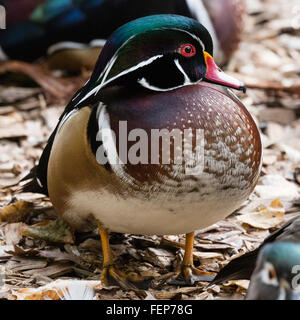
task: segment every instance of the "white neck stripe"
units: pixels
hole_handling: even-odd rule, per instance
[[[183,85],[191,83],[191,82],[190,78],[189,78],[180,64],[178,59],[175,59],[174,62],[177,67],[182,74],[183,74],[184,78],[184,83]]]

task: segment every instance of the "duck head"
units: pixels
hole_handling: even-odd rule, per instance
[[[102,88],[123,84],[129,85],[138,84],[150,90],[159,91],[166,91],[205,81],[244,91],[245,87],[243,83],[225,74],[215,63],[213,59],[213,45],[211,36],[204,26],[192,19],[186,17],[166,14],[143,17],[125,24],[114,32],[106,43],[100,55],[91,78],[73,100],[73,106],[88,102],[92,102]]]
[[[300,300],[300,247],[299,243],[285,242],[276,242],[274,243],[265,245],[261,250],[257,261],[256,268],[253,273],[247,295],[247,299],[252,300]]]

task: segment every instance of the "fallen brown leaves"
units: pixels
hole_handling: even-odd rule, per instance
[[[64,221],[60,220],[56,220],[54,221],[44,221],[34,225],[28,226],[24,226],[21,231],[21,234],[24,236],[35,238],[46,241],[50,243],[57,243],[70,244],[74,243],[74,237],[72,232],[69,227]]]
[[[4,63],[0,63],[0,75],[5,73],[11,72],[19,74],[23,74],[30,78],[40,85],[43,89],[47,97],[49,102],[64,102],[72,98],[73,94],[80,88],[81,88],[85,81],[83,77],[76,77],[72,79],[62,79],[54,77],[49,71],[44,69],[41,65],[37,64],[29,64],[25,62],[19,61],[9,61]]]
[[[20,200],[15,203],[9,205],[0,210],[0,222],[9,222],[9,223],[25,221],[27,217],[30,213],[33,208],[33,203],[28,202],[23,200]]]
[[[270,206],[266,207],[263,207],[258,210],[258,212],[245,214],[238,217],[238,220],[251,226],[257,228],[262,229],[266,229],[266,230],[279,226],[284,220],[283,218],[285,213],[284,209],[282,205],[279,200],[280,199],[276,199],[271,202]]]

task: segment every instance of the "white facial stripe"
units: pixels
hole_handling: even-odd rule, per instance
[[[191,82],[191,81],[180,64],[178,59],[175,59],[174,62],[177,67],[179,70],[184,76],[184,84],[190,84]]]
[[[72,101],[76,100],[79,96],[81,92],[78,92],[72,99]]]
[[[260,276],[263,283],[267,285],[271,285],[276,287],[280,286],[279,285],[277,278],[271,279],[269,277],[269,270],[274,268],[272,264],[268,262],[265,262],[263,269],[260,272]]]
[[[108,75],[112,68],[117,58],[117,56],[114,56],[113,60],[112,58],[111,60],[107,66],[106,70],[104,74],[100,85],[104,85],[102,84],[105,83],[105,79],[106,80]]]
[[[90,91],[77,103],[75,107],[82,102],[88,98],[93,95],[96,95],[103,86],[103,82],[104,82],[107,76],[114,64],[117,58],[115,55],[109,62],[102,73],[102,75],[104,71],[104,74],[102,80],[100,84]]]
[[[81,92],[81,89],[72,99],[72,101],[74,101],[80,96]],[[82,88],[82,89],[87,85],[90,80],[90,77],[85,83]],[[76,108],[76,105],[75,106]]]
[[[125,70],[114,77],[109,79],[108,81],[104,83],[105,85],[111,82],[120,77],[138,69],[148,65],[159,58],[163,57],[163,55],[156,55],[147,60],[143,61],[136,65],[130,68]]]
[[[120,77],[136,70],[150,64],[157,59],[163,57],[163,55],[156,55],[158,56],[154,56],[147,60],[143,61],[136,65],[128,69],[127,69],[106,81],[105,83],[105,81],[111,69],[114,64],[117,57],[116,56],[114,60],[111,60],[104,76],[100,84],[92,90],[77,103],[76,105],[80,104],[82,102],[92,95],[96,95],[102,87],[103,87],[109,83]]]
[[[107,64],[103,71],[102,72],[97,80],[98,81],[100,80],[105,73],[108,67],[114,59],[115,60],[116,60],[116,56],[117,58],[119,52],[129,41],[135,37],[135,36],[136,35],[132,36],[123,43],[119,49],[118,47],[118,49]]]
[[[194,34],[191,33],[185,30],[180,29],[176,28],[169,28],[167,29],[174,30],[186,33],[188,34],[193,38],[199,43],[203,50],[203,51],[205,50],[205,46],[201,39]]]

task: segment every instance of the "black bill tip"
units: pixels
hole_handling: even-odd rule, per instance
[[[244,92],[242,93],[246,93],[247,89],[247,87],[243,84],[244,85],[239,85],[241,86],[237,89]]]

